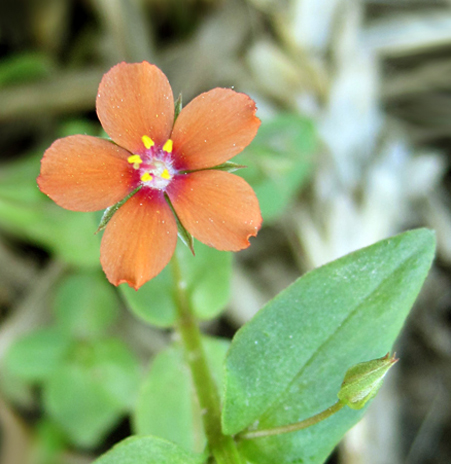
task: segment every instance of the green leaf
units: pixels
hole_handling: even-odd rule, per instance
[[[71,275],[65,278],[60,284],[56,291],[54,307],[58,325],[64,332],[81,339],[94,338],[105,333],[116,320],[118,315],[118,300],[115,291],[107,281],[104,275],[96,272],[85,272]]]
[[[140,435],[156,435],[174,442],[186,450],[200,452],[205,448],[206,442],[203,427],[201,413],[191,379],[189,368],[185,362],[182,347],[177,344],[160,353],[153,361],[151,368],[141,388],[134,415],[134,431]],[[223,368],[223,362],[230,343],[224,340],[209,338],[203,338],[203,344],[209,365],[219,388],[222,384]]]
[[[107,394],[98,380],[94,377],[90,371],[79,365],[70,364],[60,369],[47,384],[43,393],[44,405],[47,412],[62,428],[67,434],[72,443],[81,448],[91,448],[97,446],[110,429],[118,422],[121,411],[116,401]]]
[[[200,415],[200,408],[193,395],[191,378],[188,366],[184,363],[182,349],[173,347],[160,353],[154,360],[150,371],[141,388],[136,407],[134,418],[134,431],[139,435],[147,435],[152,434],[169,440],[177,444],[186,450],[201,451],[205,444],[205,437]]]
[[[232,260],[232,253],[222,252],[201,243],[196,243],[196,255],[192,256],[191,252],[183,243],[179,243],[176,250],[183,276],[186,276],[188,292],[196,315],[202,319],[210,319],[216,317],[228,302],[230,294],[230,284]],[[173,298],[174,285],[170,263],[159,275],[148,282],[136,291],[124,285],[120,288],[131,310],[142,319],[152,324],[163,327],[171,327],[175,322],[176,310]]]
[[[186,247],[180,247],[180,254],[178,254],[182,275],[186,277],[189,295],[192,302],[194,312],[197,317],[206,320],[214,318],[222,311],[229,301],[230,295],[230,283],[232,272],[232,253],[217,250],[200,243],[196,243],[196,255],[193,257]]]
[[[94,462],[94,464],[202,464],[205,460],[204,456],[186,452],[173,443],[151,436],[144,437],[131,437],[121,442]]]
[[[46,199],[45,197],[39,190],[36,183],[36,177],[39,175],[40,163],[42,156],[42,152],[37,152],[25,157],[21,157],[17,161],[4,163],[0,172],[0,198],[3,200],[15,201],[23,203],[37,203]]]
[[[130,310],[137,316],[144,321],[160,327],[170,327],[175,324],[176,316],[176,310],[172,296],[173,294],[173,284],[171,271],[168,265],[162,272],[137,290],[135,290],[125,285],[118,286]]]
[[[235,162],[249,167],[239,173],[253,187],[259,200],[263,218],[265,222],[272,221],[278,218],[286,209],[291,201],[308,178],[313,168],[312,156],[317,148],[317,139],[315,129],[312,121],[296,114],[279,114],[270,121],[263,121],[258,133],[251,145],[241,154],[234,158]]]
[[[14,374],[6,367],[3,368],[1,372],[0,383],[0,391],[3,397],[8,400],[10,403],[22,408],[31,410],[35,405],[35,399],[34,385],[27,380]]]
[[[11,346],[6,355],[5,362],[5,366],[8,372],[17,377],[32,382],[38,382],[46,379],[53,374],[56,369],[60,367],[69,351],[70,346],[70,342],[64,334],[55,329],[46,329],[37,330],[19,339]]]
[[[66,447],[66,438],[59,427],[47,418],[42,419],[35,425],[34,430],[36,433],[36,438],[34,442],[33,453],[33,464],[63,464],[61,459]]]
[[[99,267],[99,252],[100,242],[99,238],[93,235],[96,229],[95,216],[91,213],[83,213],[67,211],[47,201],[34,205],[26,204],[14,201],[8,201],[0,198],[0,228],[8,232],[42,246],[57,254],[60,258],[72,265],[83,267]]]
[[[137,397],[139,385],[141,380],[141,371],[139,361],[137,357],[124,343],[117,339],[116,338],[99,341],[93,345],[91,371],[93,376],[97,376],[100,380],[104,389],[123,411],[129,411],[134,405]]]
[[[135,400],[140,377],[138,362],[135,357],[124,344],[115,339],[100,341],[94,344],[88,344],[80,343],[70,359],[65,365],[60,367],[45,384],[43,394],[45,409],[49,414],[62,428],[74,444],[83,448],[91,448],[97,446],[109,431],[132,406]]]
[[[225,404],[223,411],[223,425],[225,433],[234,434],[253,424],[255,428],[264,429],[305,419],[325,409],[334,403],[346,370],[353,365],[382,355],[390,350],[419,291],[432,262],[435,243],[432,231],[421,229],[402,234],[351,254],[311,272],[302,277],[271,301],[247,324],[235,335],[226,362]],[[306,430],[284,435],[242,442],[240,448],[249,460],[259,464],[300,462],[314,464],[323,462],[340,438],[361,416],[361,412],[345,408],[331,418]]]
[[[15,85],[26,82],[33,81],[50,76],[54,68],[53,64],[49,58],[48,55],[34,52],[25,52],[18,54],[14,54],[7,58],[0,60],[0,87],[11,85]]]

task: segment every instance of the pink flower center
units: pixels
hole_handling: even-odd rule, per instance
[[[162,147],[157,147],[150,137],[143,135],[142,140],[146,150],[143,155],[132,155],[128,158],[128,162],[133,165],[134,169],[139,171],[139,175],[140,181],[143,186],[160,190],[164,190],[168,186],[176,172],[172,165],[172,140],[168,139]]]

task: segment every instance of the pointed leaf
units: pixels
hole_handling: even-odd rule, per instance
[[[223,413],[223,426],[226,434],[234,434],[254,423],[254,427],[264,429],[305,419],[325,409],[334,403],[346,370],[354,364],[378,357],[390,350],[419,291],[431,264],[434,251],[434,235],[430,230],[422,229],[402,234],[351,254],[311,272],[302,277],[271,301],[247,324],[235,336],[226,360],[225,403]],[[361,416],[361,412],[345,408],[331,418],[306,430],[274,437],[241,442],[241,450],[251,462],[262,464],[301,462],[311,464],[322,463],[340,438]]]

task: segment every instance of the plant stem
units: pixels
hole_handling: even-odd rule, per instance
[[[342,409],[345,404],[339,401],[337,403],[323,411],[309,418],[299,422],[269,429],[246,432],[239,435],[240,439],[248,440],[258,438],[288,433],[304,429],[316,424],[326,419]]]
[[[178,315],[177,327],[181,335],[187,362],[190,368],[195,388],[203,415],[202,416],[205,431],[210,449],[218,464],[242,464],[243,462],[239,454],[234,441],[231,436],[223,435],[221,427],[221,418],[220,397],[210,371],[202,344],[201,333],[195,317],[193,313],[188,295],[186,282],[183,278],[175,252],[172,261],[172,267],[176,290],[176,304]]]

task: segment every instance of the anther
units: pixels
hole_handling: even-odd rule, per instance
[[[166,169],[164,169],[160,176],[162,176],[160,177],[167,180],[171,179],[171,176],[168,170]]]
[[[133,164],[133,168],[136,170],[138,170],[141,163],[143,162],[140,156],[138,155],[132,155],[127,158],[128,163]]]
[[[173,141],[170,139],[168,139],[163,146],[163,151],[166,151],[167,153],[171,153],[173,148]]]
[[[149,149],[156,144],[154,142],[149,136],[146,135],[143,135],[142,137],[142,141],[146,149]]]
[[[131,164],[138,164],[138,165],[142,163],[143,162],[140,156],[138,155],[132,155],[128,157],[127,161]]]
[[[147,172],[146,172],[141,176],[141,180],[144,182],[147,182],[152,180],[153,177]]]

